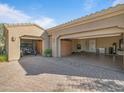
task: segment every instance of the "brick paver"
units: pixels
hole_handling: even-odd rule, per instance
[[[112,91],[124,91],[124,75],[123,71],[112,69],[107,68],[94,65],[87,64],[83,63],[79,65],[78,63],[82,62],[81,61],[80,59],[78,60],[75,59],[77,58],[47,58],[38,56],[36,57],[26,57],[22,58],[20,62],[2,63],[0,65],[0,91]],[[76,63],[77,65],[75,65],[75,61]]]

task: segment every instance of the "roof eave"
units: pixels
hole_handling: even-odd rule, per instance
[[[93,14],[91,14],[87,16],[76,19],[72,21],[68,22],[64,24],[58,25],[58,26],[47,29],[48,32],[50,32],[61,29],[62,28],[66,28],[67,26],[67,28],[72,25],[83,22],[84,21],[91,20],[92,19],[96,19],[94,18],[98,19],[100,16],[109,15],[112,13],[114,14],[115,13],[118,11],[123,11],[124,14],[124,4],[121,4],[114,7],[111,7],[107,9],[105,9],[99,12],[97,12]]]

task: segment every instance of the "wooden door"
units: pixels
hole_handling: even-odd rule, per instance
[[[42,54],[42,41],[40,40],[38,41],[36,41],[36,48],[37,54]]]
[[[61,40],[61,56],[68,56],[72,54],[72,41],[70,40]]]

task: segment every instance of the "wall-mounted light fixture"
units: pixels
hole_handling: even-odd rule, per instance
[[[12,36],[11,40],[14,42],[16,39],[16,38]]]

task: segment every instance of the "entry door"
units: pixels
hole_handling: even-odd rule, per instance
[[[42,41],[38,40],[40,41],[36,41],[36,49],[38,54],[42,54]]]
[[[61,40],[61,55],[62,57],[71,55],[72,51],[72,42],[73,41],[69,40],[64,39],[66,40]]]
[[[89,52],[96,52],[96,40],[89,40]]]

